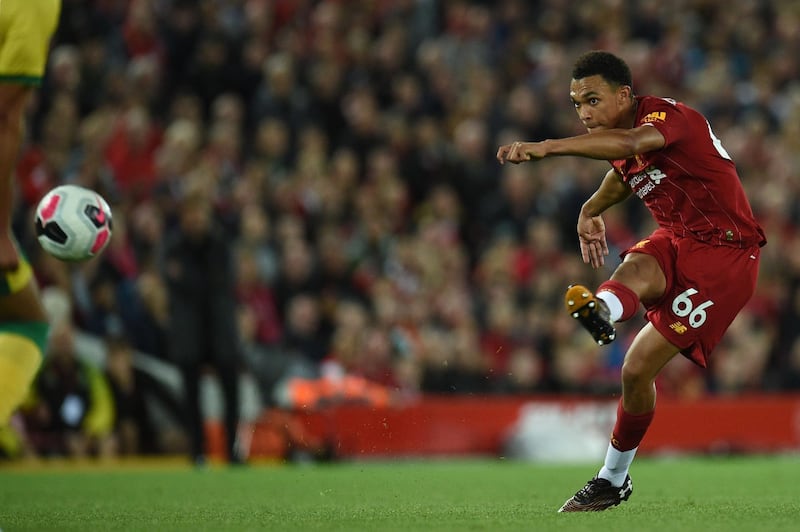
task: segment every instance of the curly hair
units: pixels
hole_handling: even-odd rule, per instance
[[[572,79],[580,79],[595,75],[599,75],[612,86],[621,86],[625,85],[632,86],[632,77],[630,69],[626,63],[620,58],[608,52],[595,50],[585,53],[578,58],[574,64],[572,75]]]

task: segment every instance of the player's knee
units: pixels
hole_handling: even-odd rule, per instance
[[[624,389],[629,390],[643,389],[651,385],[652,377],[647,369],[646,365],[637,359],[628,357],[622,365],[621,375],[622,383]]]

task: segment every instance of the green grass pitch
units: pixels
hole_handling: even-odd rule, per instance
[[[538,465],[507,460],[359,462],[301,466],[255,466],[240,468],[209,467],[201,470],[175,464],[53,466],[0,468],[0,528],[5,532],[36,530],[124,531],[285,530],[377,531],[386,530],[461,531],[465,530],[574,531],[757,531],[800,530],[800,457],[786,457],[639,459],[631,469],[635,490],[629,502],[603,513],[557,514],[557,508],[595,472],[596,465]]]

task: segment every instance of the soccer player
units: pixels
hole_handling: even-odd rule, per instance
[[[564,298],[568,312],[584,326],[601,346],[615,339],[615,322],[631,318],[642,302],[648,320],[630,345],[621,370],[622,394],[604,464],[597,475],[562,505],[559,512],[602,511],[629,498],[633,488],[628,471],[635,454],[653,418],[656,402],[655,378],[666,363],[679,353],[703,367],[730,323],[754,293],[761,248],[767,240],[755,219],[732,160],[704,117],[694,109],[672,99],[634,95],[630,70],[623,60],[605,51],[591,51],[581,56],[574,65],[569,95],[588,134],[539,142],[516,142],[498,147],[498,162],[519,163],[554,156],[578,156],[609,161],[612,167],[578,214],[577,230],[583,261],[595,268],[601,267],[608,252],[602,212],[634,194],[644,201],[659,227],[644,239],[622,253],[623,261],[595,293],[579,284],[569,287]]]
[[[46,312],[41,302],[30,264],[20,254],[16,240],[12,232],[12,214],[14,206],[14,171],[23,134],[25,108],[31,94],[43,76],[51,38],[57,26],[61,5],[60,0],[0,0],[0,432],[6,427],[11,415],[23,400],[42,360],[48,329]]]

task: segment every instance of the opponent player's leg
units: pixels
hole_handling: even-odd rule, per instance
[[[16,270],[0,274],[0,323],[9,322],[48,322],[48,317],[45,307],[41,300],[40,293],[30,263],[23,257]]]
[[[38,295],[38,291],[27,261],[22,259],[17,270],[4,276],[0,287],[14,292],[0,297],[0,427],[6,426],[12,413],[24,400],[40,366],[47,338],[48,328],[46,313]]]
[[[0,322],[0,426],[4,426],[13,412],[24,399],[40,365],[46,342],[48,326],[46,312],[39,296],[39,292],[33,276],[30,264],[22,257],[17,269],[0,276]]]
[[[25,399],[42,361],[42,352],[37,343],[30,337],[39,334],[35,331],[45,325],[41,324],[32,326],[30,331],[13,330],[0,326],[0,428],[5,427],[16,409]]]

